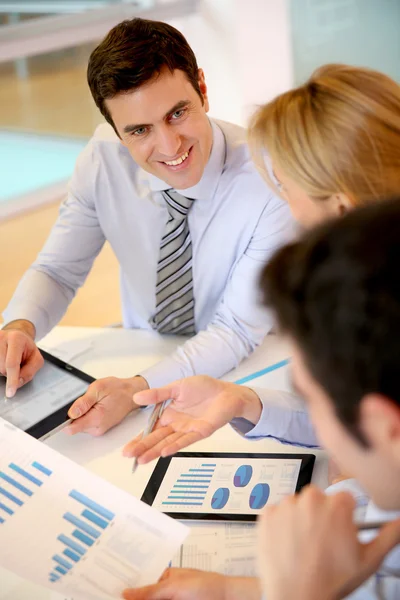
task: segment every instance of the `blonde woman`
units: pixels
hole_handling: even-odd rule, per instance
[[[339,216],[351,208],[398,194],[400,187],[400,86],[384,74],[371,70],[342,65],[328,65],[318,69],[305,85],[281,95],[258,110],[252,120],[249,131],[250,144],[256,164],[269,181],[275,184],[281,196],[289,203],[293,215],[302,225],[309,226],[329,217]],[[267,167],[263,159],[268,154]]]
[[[251,121],[249,136],[254,160],[266,178],[289,204],[295,218],[302,226],[309,227],[331,217],[339,217],[354,207],[394,196],[400,196],[400,86],[388,77],[372,70],[340,65],[328,65],[317,70],[304,85],[283,94],[258,110]],[[178,381],[159,389],[136,394],[135,401],[140,405],[154,404],[172,398],[172,402],[162,416],[158,429],[142,441],[134,440],[124,448],[126,456],[137,456],[139,463],[145,463],[159,456],[167,456],[211,434],[220,427],[231,421],[237,430],[248,437],[272,437],[289,443],[312,446],[317,442],[302,400],[294,395],[281,392],[244,387],[202,376],[198,376]],[[214,598],[260,598],[260,592],[257,581],[180,570],[170,572],[164,580],[141,595],[133,591],[127,593],[125,597],[134,600],[167,597],[172,600],[208,598],[210,586],[215,592]],[[362,592],[358,598],[371,597]]]

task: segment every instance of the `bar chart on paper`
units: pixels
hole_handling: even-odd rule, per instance
[[[85,555],[87,550],[92,547],[95,541],[99,539],[102,533],[110,524],[114,518],[115,514],[76,490],[72,490],[68,496],[77,502],[77,512],[79,512],[79,508],[84,508],[77,517],[73,512],[65,512],[63,518],[70,527],[66,534],[62,533],[57,537],[60,547],[60,552],[53,555],[54,568],[49,575],[49,580],[52,582],[58,581],[60,577],[67,574]]]
[[[187,529],[179,523],[170,519],[67,459],[0,418],[0,563],[2,567],[55,592],[87,600],[109,600],[120,597],[125,587],[139,587],[157,580],[186,536]]]
[[[40,488],[43,484],[45,479],[52,475],[53,472],[34,460],[25,469],[10,461],[7,467],[0,471],[0,525],[6,523],[7,519],[10,519],[20,507],[24,506],[35,493],[35,489]]]

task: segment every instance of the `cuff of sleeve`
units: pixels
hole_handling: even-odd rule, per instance
[[[238,432],[247,437],[256,439],[268,437],[284,443],[306,447],[320,447],[303,401],[293,393],[276,390],[260,389],[254,389],[262,403],[262,411],[259,421],[254,425],[243,419],[235,419],[232,425]]]
[[[30,322],[34,325],[36,332],[35,340],[37,341],[46,335],[49,329],[49,320],[46,312],[38,307],[30,305],[29,307],[24,303],[19,303],[13,302],[12,308],[6,308],[3,313],[4,322],[1,328],[3,328],[10,323],[17,320],[26,320]]]

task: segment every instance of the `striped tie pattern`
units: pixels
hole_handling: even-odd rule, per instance
[[[160,252],[157,270],[156,301],[156,312],[152,320],[152,326],[160,332],[187,335],[195,333],[193,284],[192,277],[192,247],[187,217],[194,200],[185,197],[170,188],[162,193],[168,209],[169,217],[160,246]]]

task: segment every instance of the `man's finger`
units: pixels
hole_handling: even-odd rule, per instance
[[[141,406],[145,406],[155,404],[175,398],[177,393],[176,386],[174,383],[169,385],[159,388],[141,391],[136,393],[133,397],[133,401],[137,404]]]
[[[39,351],[33,353],[29,358],[25,364],[21,367],[20,374],[20,378],[19,387],[31,381],[38,371],[43,367],[44,361],[42,356]]]
[[[65,428],[65,432],[70,435],[74,435],[78,433],[89,433],[94,436],[98,436],[103,434],[107,430],[104,426],[104,422],[102,422],[101,416],[97,411],[91,410],[81,417],[75,420],[69,425]]]
[[[76,419],[83,416],[99,401],[98,393],[96,389],[89,387],[88,391],[84,395],[80,397],[73,403],[68,412],[68,416],[73,419]]]
[[[136,589],[125,589],[122,595],[125,600],[173,600],[173,596],[168,591],[167,585],[163,582],[161,582],[156,584]]]
[[[167,456],[174,453],[188,445],[187,440],[190,439],[189,444],[202,439],[202,435],[197,432],[186,433],[186,432],[177,431],[171,434],[152,448],[140,456],[138,459],[138,464],[145,464],[161,456]]]
[[[7,352],[5,362],[5,367],[7,380],[6,387],[6,396],[11,399],[15,394],[19,386],[20,370],[24,348],[24,344],[22,340],[18,342],[15,341],[7,346]]]
[[[161,457],[166,457],[175,454],[179,451],[204,438],[204,436],[199,432],[191,432],[184,434],[173,442],[167,445],[162,449],[161,453]]]
[[[170,427],[161,427],[142,439],[141,434],[133,440],[124,446],[123,451],[123,456],[131,458],[135,457],[138,458],[143,454],[163,440],[175,431]]]

